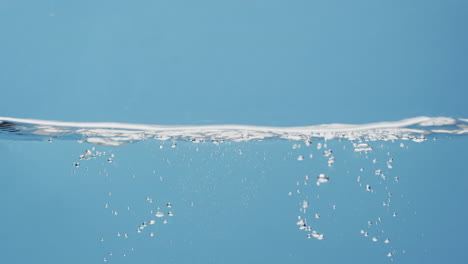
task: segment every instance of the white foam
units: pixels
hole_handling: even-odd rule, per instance
[[[12,123],[15,128],[21,130],[23,137],[27,131],[31,136],[75,138],[94,144],[114,146],[126,144],[136,141],[151,139],[164,140],[173,140],[182,139],[194,141],[217,141],[229,140],[239,142],[243,141],[262,140],[272,138],[285,139],[295,141],[302,141],[314,138],[332,139],[336,138],[368,140],[390,140],[402,138],[416,140],[420,140],[422,135],[435,134],[468,134],[468,128],[460,123],[468,119],[456,119],[448,117],[426,117],[422,116],[393,122],[381,122],[357,125],[349,124],[328,124],[298,127],[275,127],[240,125],[216,125],[194,126],[171,126],[105,122],[99,123],[54,121],[46,120],[0,117],[0,125],[6,122]],[[445,128],[436,129],[440,126]]]

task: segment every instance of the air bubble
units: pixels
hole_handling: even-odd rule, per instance
[[[164,216],[164,213],[159,211],[155,214],[156,217],[160,217],[159,218]]]
[[[297,160],[300,161],[304,160],[304,156],[300,155],[301,156],[298,156]]]
[[[319,174],[317,177],[317,186],[318,186],[323,183],[327,183],[329,181],[329,177],[327,175],[323,174]]]
[[[80,155],[79,159],[82,160],[89,160],[92,156],[92,152],[90,150],[86,150],[82,155]]]
[[[312,231],[311,235],[313,235],[311,236],[319,240],[323,240],[324,236],[324,235],[319,233],[316,231]]]
[[[325,150],[323,153],[323,154],[325,157],[329,157],[332,153],[332,150],[328,149],[330,150]]]

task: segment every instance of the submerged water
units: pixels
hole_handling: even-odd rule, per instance
[[[157,126],[113,123],[77,123],[9,118],[0,118],[0,145],[2,161],[2,213],[2,256],[9,263],[281,263],[301,262],[342,263],[351,261],[359,263],[463,263],[465,239],[468,233],[465,203],[468,197],[464,188],[468,182],[466,164],[468,123],[467,119],[418,117],[400,121],[358,125],[335,124],[304,127],[206,126]]]

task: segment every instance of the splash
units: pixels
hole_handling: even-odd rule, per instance
[[[459,135],[468,133],[468,119],[445,117],[416,117],[393,122],[381,122],[357,125],[349,124],[328,124],[298,127],[275,127],[240,125],[175,126],[151,125],[120,123],[96,123],[70,122],[0,117],[0,138],[38,140],[51,140],[55,138],[77,140],[94,144],[108,146],[117,146],[152,139],[164,141],[169,140],[187,140],[195,143],[204,142],[217,142],[229,140],[235,142],[254,141],[270,139],[284,139],[294,141],[307,141],[313,139],[341,139],[371,141],[381,140],[385,141],[399,139],[421,142],[425,140],[428,135],[442,134],[449,135]],[[356,151],[370,151],[366,144],[358,144]]]

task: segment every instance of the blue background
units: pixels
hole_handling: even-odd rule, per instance
[[[468,67],[466,48],[468,44],[466,29],[468,17],[468,2],[463,0],[423,1],[379,1],[373,0],[341,1],[218,1],[94,1],[31,1],[1,0],[0,4],[1,58],[0,64],[1,114],[7,116],[77,121],[112,121],[142,123],[175,124],[240,123],[262,125],[305,125],[335,122],[356,123],[399,119],[422,115],[468,116],[466,104]]]
[[[283,126],[331,123],[360,123],[401,119],[420,115],[435,116],[468,117],[467,96],[468,2],[463,0],[425,1],[136,1],[26,1],[0,0],[0,116],[75,121],[108,121],[159,124],[219,124],[234,123]],[[102,263],[105,256],[113,263],[281,263],[300,262],[343,263],[387,263],[389,249],[395,250],[395,263],[464,263],[468,216],[465,212],[467,137],[445,137],[420,144],[404,142],[409,149],[399,147],[400,142],[374,143],[374,152],[368,155],[354,153],[349,142],[328,142],[338,160],[331,169],[326,166],[326,160],[316,146],[291,149],[293,142],[275,141],[226,144],[222,145],[181,143],[173,150],[167,142],[161,150],[158,142],[144,142],[116,148],[98,147],[100,151],[115,152],[115,163],[106,162],[108,155],[87,161],[78,161],[79,155],[93,146],[69,141],[40,142],[0,140],[1,183],[0,188],[0,263]],[[153,239],[146,230],[139,238],[135,233],[136,228],[151,217],[148,211],[158,205],[166,212],[165,203],[173,202],[175,215],[166,225],[157,222]],[[308,218],[314,228],[326,235],[324,241],[308,240],[295,224],[303,199],[312,202]],[[311,185],[299,195],[287,196],[306,175],[311,174]],[[392,189],[394,202],[389,212],[381,206],[387,192],[386,187]],[[384,231],[376,244],[359,234],[361,228],[373,233]],[[317,187],[313,181],[318,173],[330,174],[330,183]],[[374,187],[375,193],[366,192],[355,180],[359,174]],[[373,173],[379,167],[391,178],[381,185]],[[383,217],[382,227],[367,227],[367,221]],[[390,156],[395,158],[394,168],[387,171],[385,162]],[[297,162],[297,156],[311,154],[315,158]],[[121,214],[114,216],[104,206],[105,202]],[[388,246],[381,243],[386,234],[393,240]],[[131,234],[128,239],[118,238],[116,232]],[[322,219],[312,220],[314,211],[320,211]],[[154,206],[146,202],[146,196],[154,197]],[[71,165],[76,161],[82,163],[78,169]],[[380,161],[375,166],[371,161],[374,157]],[[399,217],[390,217],[394,209]],[[398,175],[400,183],[391,180]]]

